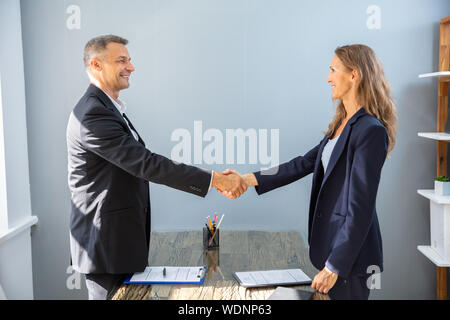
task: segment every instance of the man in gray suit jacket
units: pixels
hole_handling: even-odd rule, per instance
[[[129,87],[129,77],[134,70],[126,45],[128,41],[118,36],[109,35],[93,38],[85,45],[84,60],[91,84],[70,115],[67,130],[68,164],[68,178],[72,202],[70,225],[70,243],[72,264],[75,271],[85,274],[90,299],[105,299],[123,279],[131,273],[143,271],[147,264],[150,238],[150,202],[148,181],[161,184],[200,196],[204,197],[211,186],[224,190],[229,190],[238,196],[245,192],[247,185],[238,175],[226,176],[215,171],[211,172],[192,166],[172,161],[147,149],[143,141],[125,113],[125,105],[119,98],[119,91]]]

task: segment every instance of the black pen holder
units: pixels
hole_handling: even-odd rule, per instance
[[[220,234],[219,229],[215,229],[212,233],[209,228],[205,227],[203,229],[203,245],[204,249],[214,249],[219,248],[219,239]]]
[[[207,249],[203,251],[203,265],[207,266],[207,270],[215,272],[216,271],[216,267],[218,267],[220,262],[219,260],[220,252],[219,248],[214,248],[216,249]]]

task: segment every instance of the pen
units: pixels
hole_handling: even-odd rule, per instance
[[[213,235],[209,242],[209,245],[211,245],[212,241],[214,238],[221,223],[224,217],[224,214],[223,214],[219,222]]]
[[[224,214],[223,214],[220,220],[218,226],[217,224],[217,229],[218,229],[224,217]]]
[[[164,266],[163,271],[163,275],[165,278],[166,274],[166,269]]]

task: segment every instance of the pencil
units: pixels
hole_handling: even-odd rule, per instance
[[[211,232],[213,232],[213,228],[210,218],[210,216],[205,217],[207,218],[207,223],[209,228]]]
[[[212,233],[214,229],[212,224],[211,220],[209,220],[209,223],[210,227]]]

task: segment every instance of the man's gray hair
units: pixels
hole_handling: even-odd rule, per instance
[[[128,40],[118,36],[114,35],[103,35],[94,38],[88,41],[85,47],[83,60],[86,68],[89,68],[90,60],[95,57],[106,49],[107,45],[112,42],[121,44],[126,45],[128,44]]]

